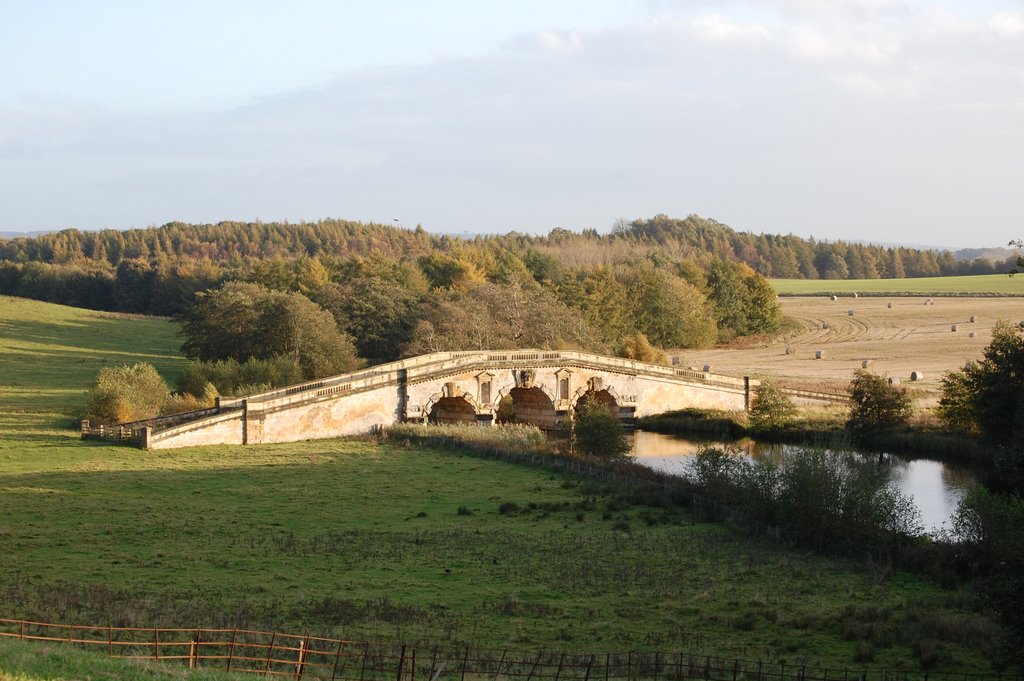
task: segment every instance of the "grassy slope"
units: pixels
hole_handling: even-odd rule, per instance
[[[17,641],[12,639],[0,639],[0,681],[136,681],[143,679],[150,681],[240,681],[246,678],[253,678],[251,674],[232,674],[204,669],[190,670],[182,664],[164,664],[143,660],[125,660],[109,659],[103,654],[81,650],[61,644]]]
[[[937,277],[895,279],[837,280],[770,279],[771,286],[780,294],[810,295],[815,294],[864,293],[879,294],[883,293],[935,295],[948,294],[973,294],[1024,295],[1024,277],[1020,276],[1010,277],[1006,275],[981,275],[975,276]]]
[[[0,423],[0,554],[6,557],[0,576],[0,615],[65,622],[167,626],[257,626],[359,639],[365,637],[604,651],[642,647],[790,661],[841,668],[852,665],[856,649],[872,651],[876,666],[915,667],[914,645],[946,668],[984,669],[993,635],[987,620],[955,607],[962,598],[911,576],[809,556],[741,535],[726,526],[703,523],[680,511],[646,507],[609,490],[536,470],[434,450],[406,449],[386,443],[331,441],[255,447],[213,447],[154,453],[79,441],[59,428],[78,407],[94,371],[108,362],[155,359],[168,375],[181,366],[167,322],[125,319],[31,302],[2,299],[0,311]],[[67,371],[49,370],[54,359],[71,365]],[[506,502],[515,502],[521,511],[501,513]],[[23,395],[32,410],[17,414]]]

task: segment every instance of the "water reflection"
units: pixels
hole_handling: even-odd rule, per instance
[[[908,460],[892,453],[872,456],[901,491],[912,499],[919,510],[926,529],[930,531],[949,526],[951,518],[963,496],[976,479],[967,467],[925,459]],[[682,474],[697,451],[706,444],[719,444],[717,440],[666,435],[637,430],[633,435],[633,454],[638,462],[655,469],[675,474]],[[727,447],[734,448],[738,455],[754,460],[769,460],[781,463],[789,453],[802,447],[744,439],[729,443]]]

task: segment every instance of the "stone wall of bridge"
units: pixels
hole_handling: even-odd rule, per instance
[[[599,394],[623,420],[685,408],[708,408],[739,411],[748,408],[751,385],[749,381],[595,355],[538,351],[511,351],[500,353],[440,353],[385,365],[357,373],[310,382],[240,399],[223,399],[222,412],[211,416],[205,412],[195,420],[147,432],[146,443],[151,449],[203,445],[272,443],[336,437],[365,433],[402,421],[425,421],[494,423],[502,397],[513,396],[514,420],[549,428],[557,427],[586,394]]]

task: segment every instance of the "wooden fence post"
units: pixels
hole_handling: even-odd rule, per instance
[[[308,645],[308,636],[299,643],[299,653],[295,679],[301,679],[303,673],[305,661],[306,652]]]
[[[108,625],[108,657],[112,657],[112,625]]]
[[[227,662],[227,671],[230,672],[232,664],[235,647],[235,643],[237,634],[237,628],[233,629],[232,638],[230,642],[229,655]]]
[[[264,675],[269,676],[270,667],[274,645],[276,638],[276,632],[272,632],[272,637],[268,649],[267,657],[265,661]]]
[[[537,667],[543,654],[543,651],[539,651],[536,659],[527,677],[527,681],[528,681],[532,678],[533,674]]]
[[[363,681],[368,657],[369,653],[369,642],[364,643],[364,649],[361,666],[360,675],[360,681]]]
[[[332,672],[332,681],[335,681],[337,676],[338,667],[343,646],[343,640],[339,640],[336,655],[336,657]]]
[[[154,659],[159,661],[159,630],[154,627]]]
[[[401,650],[397,673],[396,677],[396,681],[401,681],[405,660],[406,645],[403,645]]]

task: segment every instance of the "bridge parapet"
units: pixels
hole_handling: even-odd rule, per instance
[[[742,410],[747,407],[753,382],[748,379],[574,351],[518,349],[434,353],[237,398],[221,398],[216,409],[182,416],[155,425],[148,444],[152,447],[171,447],[201,444],[278,442],[356,434],[406,419],[421,420],[432,416],[434,404],[452,418],[493,421],[501,398],[515,390],[522,400],[522,413],[529,418],[545,410],[541,423],[549,428],[576,406],[584,394],[599,394],[623,419],[689,406]],[[537,389],[533,397],[522,391]]]

